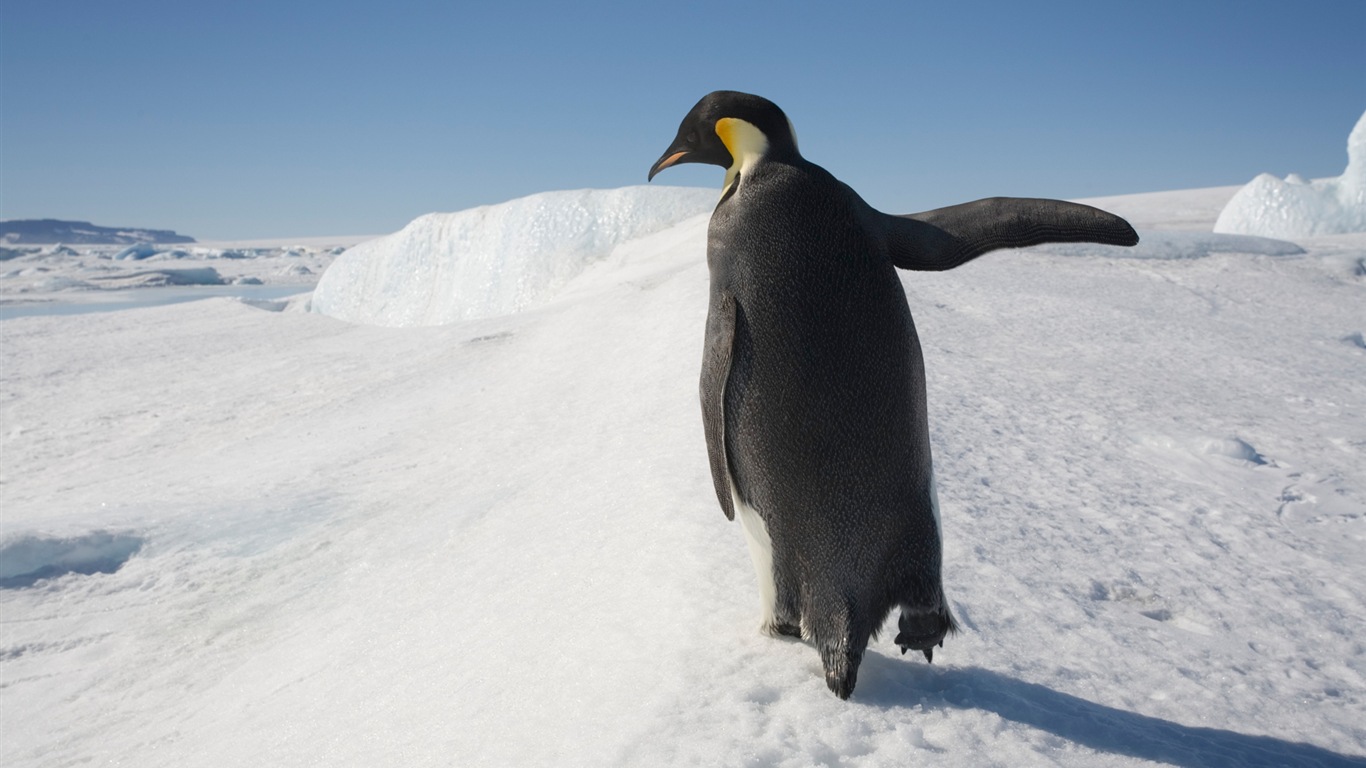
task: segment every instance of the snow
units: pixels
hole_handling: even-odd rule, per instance
[[[30,308],[71,303],[119,305],[129,289],[175,286],[256,285],[287,288],[295,285],[300,293],[312,290],[319,276],[341,251],[370,237],[327,237],[264,241],[229,241],[188,245],[89,245],[21,246],[5,249],[0,265],[0,316],[10,316]]]
[[[934,665],[898,653],[889,631],[871,646],[849,702],[830,696],[810,646],[757,634],[758,591],[739,525],[724,520],[711,490],[696,396],[707,292],[704,214],[603,249],[575,276],[514,312],[421,328],[345,323],[293,301],[249,303],[224,299],[96,314],[0,320],[0,761],[7,766],[444,765],[1366,766],[1366,341],[1366,235],[1290,239],[1301,254],[1266,239],[1213,237],[1197,215],[1219,191],[1112,198],[1161,254],[1131,259],[1101,246],[998,252],[952,272],[902,275],[925,351],[949,599],[965,630],[936,651]]]
[[[1090,198],[1086,202],[1134,221],[1141,221],[1145,230],[1210,232],[1211,224],[1241,186],[1229,186]]]
[[[1284,181],[1266,173],[1260,174],[1233,196],[1214,224],[1214,232],[1248,234],[1287,239],[1366,231],[1366,113],[1363,113],[1348,137],[1348,164],[1342,175],[1334,178],[1310,181],[1291,173]]]
[[[1130,247],[1112,246],[1101,248],[1091,244],[1051,244],[1036,247],[1040,251],[1064,255],[1092,255],[1103,253],[1111,258],[1130,259],[1191,259],[1202,258],[1218,253],[1235,253],[1252,255],[1283,256],[1304,254],[1304,249],[1294,243],[1265,237],[1182,231],[1148,231],[1137,245]]]
[[[353,247],[334,262],[316,287],[313,306],[317,312],[348,321],[393,327],[435,325],[520,311],[547,297],[594,262],[605,258],[616,245],[660,230],[713,208],[717,197],[714,191],[695,188],[631,187],[612,190],[583,190],[540,193],[504,203],[452,213],[429,214],[412,222],[400,232]]]

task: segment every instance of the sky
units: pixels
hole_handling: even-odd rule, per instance
[[[1321,177],[1342,173],[1347,133],[1366,108],[1366,1],[1340,0],[1201,2],[872,2],[837,8],[833,3],[475,3],[340,0],[325,5],[281,0],[217,3],[0,0],[0,219],[56,218],[175,230],[203,240],[388,233],[427,212],[453,211],[555,189],[608,188],[642,183],[691,105],[712,89],[744,90],[771,98],[790,115],[807,158],[827,168],[880,209],[900,214],[998,194],[1069,198],[1240,184],[1263,172]],[[720,187],[721,169],[692,165],[668,170],[654,183]]]

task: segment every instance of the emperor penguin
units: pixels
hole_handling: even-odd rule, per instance
[[[710,293],[700,385],[704,432],[715,494],[727,519],[740,518],[758,578],[764,633],[802,637],[818,650],[829,690],[844,700],[851,696],[866,646],[894,608],[900,608],[896,645],[932,659],[932,649],[958,629],[943,590],[940,512],[931,457],[922,352],[897,270],[949,270],[992,250],[1055,242],[1137,243],[1138,237],[1126,220],[1089,206],[1049,199],[991,198],[899,217],[872,209],[855,191],[800,155],[791,122],[778,106],[760,96],[721,90],[703,97],[684,118],[673,142],[649,171],[648,179],[676,164],[705,163],[726,168],[721,196],[710,218],[707,245]]]

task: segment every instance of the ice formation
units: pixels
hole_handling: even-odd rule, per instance
[[[71,573],[89,574],[114,572],[143,546],[143,541],[139,536],[129,533],[98,530],[82,534],[65,536],[41,535],[31,533],[6,536],[0,543],[0,588],[28,586],[40,579]]]
[[[111,258],[115,260],[140,260],[148,258],[156,254],[158,249],[152,244],[148,243],[140,243],[128,246],[120,251]]]
[[[1293,173],[1283,180],[1266,173],[1257,176],[1234,196],[1219,215],[1214,227],[1214,232],[1257,235],[1276,238],[1293,238],[1366,231],[1366,113],[1362,114],[1348,138],[1348,165],[1340,177],[1308,181]]]
[[[351,322],[392,327],[439,325],[520,311],[547,297],[593,262],[607,256],[617,244],[653,233],[708,210],[715,204],[716,192],[708,189],[635,186],[618,189],[546,192],[503,203],[452,213],[433,213],[416,219],[399,232],[361,244],[340,255],[323,275],[312,297],[314,311]]]

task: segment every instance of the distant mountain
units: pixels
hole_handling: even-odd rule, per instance
[[[124,227],[106,227],[94,225],[88,222],[41,219],[37,220],[14,220],[0,221],[0,244],[10,245],[63,243],[68,244],[96,244],[129,245],[141,243],[194,243],[196,239],[168,230],[158,230]]]

